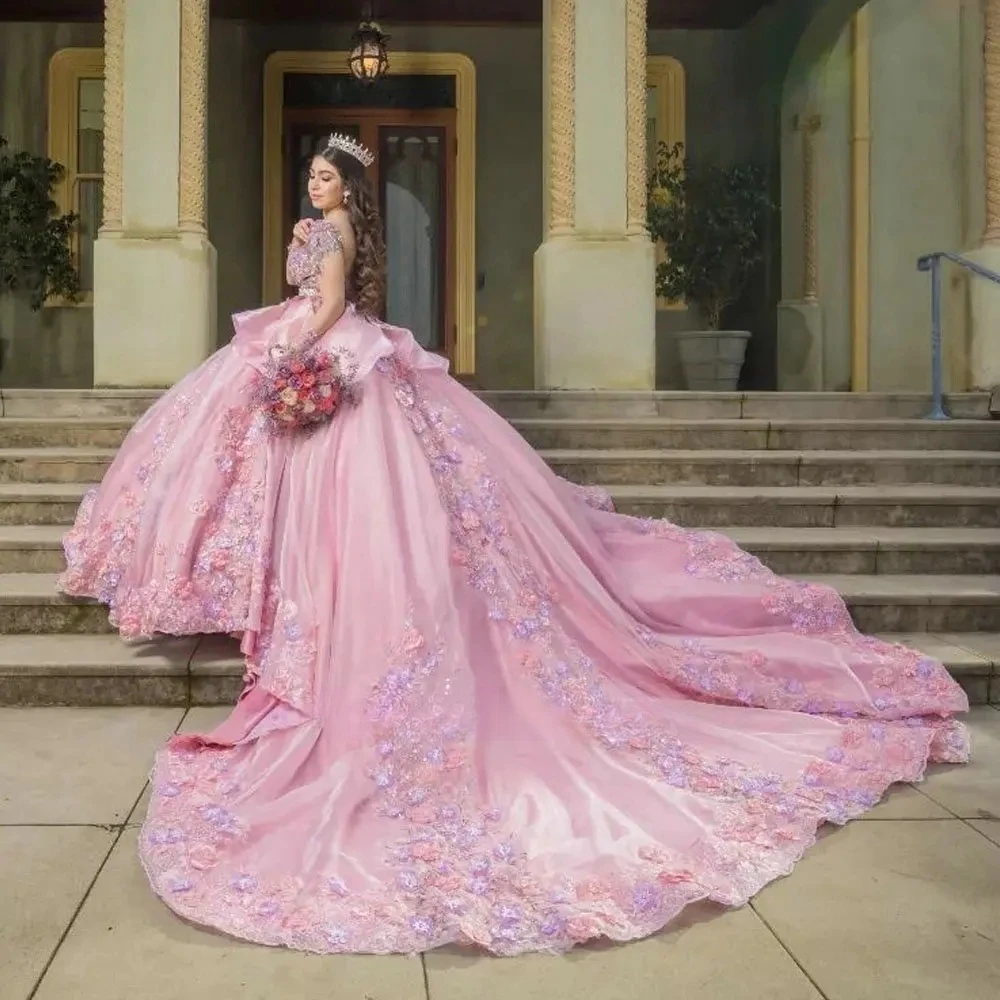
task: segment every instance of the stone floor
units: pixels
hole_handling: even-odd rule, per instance
[[[154,749],[175,729],[209,727],[220,710],[130,709],[0,709],[0,1000],[422,1000],[559,1000],[586,996],[587,1000],[716,1000],[993,1000],[1000,995],[1000,710],[983,706],[973,713],[976,761],[965,769],[937,769],[919,789],[900,788],[869,819],[826,835],[791,877],[765,890],[749,908],[725,913],[709,909],[694,912],[668,933],[630,946],[586,948],[564,958],[534,957],[502,961],[446,949],[421,958],[313,957],[243,945],[183,925],[153,898],[134,854],[147,770]]]

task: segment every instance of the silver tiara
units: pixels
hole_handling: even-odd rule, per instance
[[[375,160],[375,156],[362,144],[350,136],[340,133],[335,133],[330,135],[327,141],[327,148],[340,150],[358,161],[366,168],[371,166]]]

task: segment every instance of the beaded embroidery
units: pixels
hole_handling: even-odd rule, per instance
[[[286,264],[286,278],[289,285],[298,288],[299,294],[310,297],[320,296],[319,281],[324,259],[331,254],[343,252],[343,239],[337,227],[332,223],[322,220],[317,220],[312,224],[307,242],[303,244],[294,244],[289,248]]]
[[[511,683],[522,677],[573,725],[628,767],[698,804],[711,834],[681,857],[648,840],[603,872],[540,873],[518,838],[506,802],[489,802],[476,779],[476,737],[468,664],[412,612],[384,654],[384,668],[366,703],[367,738],[355,761],[370,793],[362,800],[380,817],[387,837],[377,878],[358,876],[335,855],[310,869],[265,873],[254,861],[258,832],[240,806],[260,777],[255,749],[211,747],[179,736],[161,753],[140,853],[153,885],[179,914],[252,940],[320,952],[420,952],[453,941],[474,942],[501,954],[562,950],[598,935],[624,941],[655,932],[691,902],[706,898],[736,906],[792,867],[824,820],[842,823],[873,805],[891,782],[918,779],[927,757],[958,762],[968,755],[964,728],[951,720],[920,718],[921,705],[942,704],[947,693],[938,665],[857,635],[845,611],[823,590],[779,580],[742,552],[729,563],[724,538],[621,517],[615,524],[689,546],[688,573],[703,579],[751,579],[765,585],[766,607],[777,627],[867,650],[875,718],[834,718],[839,737],[797,777],[761,772],[730,759],[706,756],[637,707],[611,682],[593,654],[575,644],[552,586],[530,559],[510,514],[511,498],[491,470],[487,454],[450,408],[426,394],[420,377],[391,357],[378,363],[427,460],[449,521],[454,585],[473,589],[511,650]],[[256,422],[237,408],[224,413],[217,446],[208,457],[225,485],[216,502],[194,496],[187,506],[206,526],[192,557],[198,585],[167,577],[153,590],[129,594],[125,579],[142,523],[144,490],[173,446],[177,427],[195,403],[181,392],[114,524],[94,526],[87,505],[67,543],[77,557],[79,579],[100,579],[101,593],[125,627],[139,631],[168,620],[172,629],[237,630],[268,569],[260,520],[264,480],[258,458],[268,447]],[[692,698],[847,716],[849,707],[823,703],[821,690],[797,690],[794,680],[770,676],[763,655],[729,653],[703,640],[672,641],[622,612],[623,657],[631,657]],[[246,739],[258,741],[277,728],[301,727],[303,743],[322,726],[312,715],[317,661],[315,622],[272,584],[263,603],[260,640],[248,665],[249,687],[262,686],[281,701]],[[567,495],[601,511],[611,509],[606,493],[566,486]],[[88,565],[90,551],[113,553],[99,565]]]

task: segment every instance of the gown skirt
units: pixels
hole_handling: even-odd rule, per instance
[[[408,331],[368,320],[350,307],[320,344],[350,354],[358,369],[359,400],[312,433],[275,434],[254,400],[270,346],[303,334],[313,314],[307,297],[236,316],[234,340],[167,393],[138,421],[101,485],[88,495],[65,542],[64,592],[102,601],[123,636],[238,634],[246,660],[245,686],[232,714],[211,733],[174,736],[157,756],[139,853],[154,891],[182,918],[251,941],[316,952],[413,953],[454,942],[501,954],[563,951],[592,938],[627,940],[650,935],[696,900],[737,907],[793,867],[825,822],[841,824],[875,806],[892,783],[920,781],[928,763],[967,760],[966,696],[938,661],[857,633],[842,599],[829,588],[780,578],[721,534],[616,514],[606,493],[562,481],[503,419],[448,375],[445,361],[421,349]]]

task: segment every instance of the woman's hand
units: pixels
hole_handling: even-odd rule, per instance
[[[293,241],[304,245],[308,240],[314,220],[306,218],[298,221],[293,229]]]

